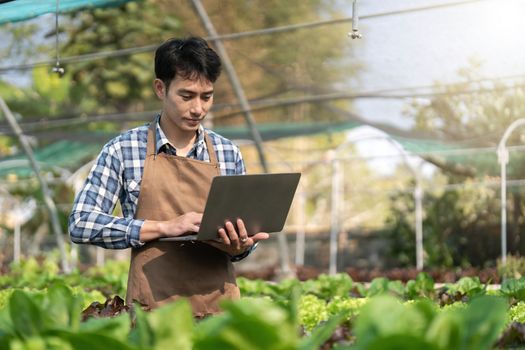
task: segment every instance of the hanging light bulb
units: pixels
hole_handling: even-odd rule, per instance
[[[348,33],[348,37],[349,36],[353,39],[361,39],[363,34],[359,33],[358,26],[358,17],[357,4],[358,0],[354,0],[353,2],[352,11],[352,32]]]
[[[61,77],[65,74],[65,69],[61,66],[60,65],[58,61],[57,60],[56,66],[52,68],[52,72],[58,74],[60,78]]]
[[[55,22],[56,48],[56,63],[55,67],[52,68],[52,72],[58,74],[60,78],[61,77],[65,74],[65,69],[60,65],[59,56],[59,32],[58,25],[59,5],[59,0],[56,0],[56,5]]]

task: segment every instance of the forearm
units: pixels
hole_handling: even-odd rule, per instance
[[[147,242],[166,237],[175,237],[198,232],[202,214],[193,212],[189,212],[173,219],[165,221],[146,220],[142,226],[140,232],[140,240],[143,242]]]
[[[140,240],[143,242],[147,242],[159,239],[166,236],[166,235],[163,229],[163,222],[150,220],[146,220],[142,226],[140,232]]]
[[[69,221],[69,231],[71,239],[74,243],[96,245],[104,248],[113,249],[123,249],[131,247],[140,247],[142,244],[140,240],[140,234],[141,228],[144,222],[141,220],[136,220],[132,218],[123,218],[110,215],[92,210],[93,211],[73,211],[70,216]]]

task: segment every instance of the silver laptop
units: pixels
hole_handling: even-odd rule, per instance
[[[206,203],[200,227],[198,233],[184,236],[164,238],[159,240],[166,241],[197,240],[207,240],[218,239],[218,230],[228,220],[235,224],[237,217],[242,219],[250,236],[260,232],[278,232],[283,229],[301,174],[297,173],[276,173],[272,174],[263,174],[220,176],[213,178],[211,186]]]

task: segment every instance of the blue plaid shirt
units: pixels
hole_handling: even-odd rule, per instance
[[[69,229],[71,240],[76,243],[85,243],[111,249],[122,249],[132,247],[141,247],[144,243],[139,240],[139,234],[144,220],[134,219],[137,206],[146,155],[147,144],[148,124],[128,131],[109,141],[103,148],[90,172],[82,189],[78,194],[74,203],[69,219]],[[222,175],[236,175],[245,174],[245,166],[239,148],[229,140],[217,134],[210,130],[206,130],[215,149]],[[204,127],[200,126],[197,139],[187,156],[194,159],[209,162],[209,156],[204,138]],[[165,152],[176,155],[176,149],[169,143],[156,118],[156,147],[158,152]],[[120,201],[123,217],[114,216],[113,213],[118,200]],[[249,254],[242,254],[243,257]]]

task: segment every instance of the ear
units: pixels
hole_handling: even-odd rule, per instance
[[[159,79],[155,79],[153,83],[155,92],[158,98],[162,100],[165,98],[166,94],[166,87],[163,81]]]

